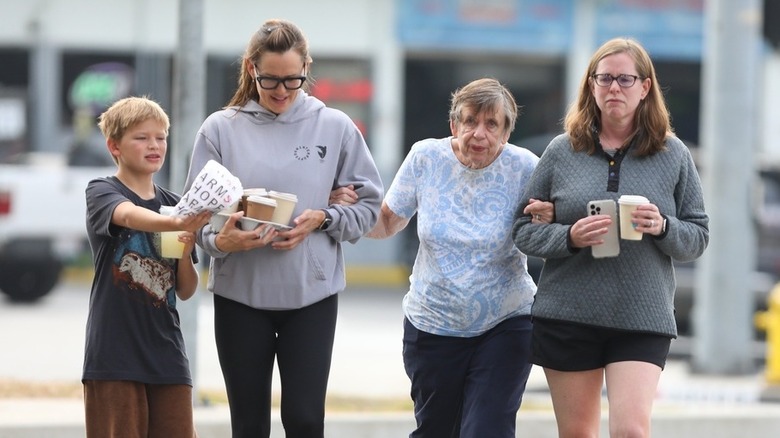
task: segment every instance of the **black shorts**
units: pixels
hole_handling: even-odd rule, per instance
[[[663,369],[669,352],[671,337],[662,335],[627,331],[598,327],[547,319],[534,318],[532,335],[531,360],[536,365],[561,371],[584,371],[602,368],[611,363],[623,361],[638,361],[652,363]]]

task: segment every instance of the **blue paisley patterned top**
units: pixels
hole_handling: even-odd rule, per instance
[[[517,249],[512,240],[511,231],[515,209],[520,205],[524,187],[539,159],[532,152],[507,143],[499,157],[486,168],[470,170],[456,159],[449,138],[427,139],[416,143],[402,164],[385,198],[388,207],[398,216],[409,219],[417,212],[417,230],[420,243],[410,280],[410,289],[403,301],[404,314],[417,329],[441,336],[470,337],[481,335],[507,318],[529,313],[536,287],[526,268],[526,256]]]

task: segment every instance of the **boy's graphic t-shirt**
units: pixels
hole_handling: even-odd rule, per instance
[[[176,309],[175,276],[178,260],[160,257],[160,233],[151,233],[133,230],[111,224],[112,213],[118,204],[127,201],[157,212],[161,205],[175,205],[179,198],[176,194],[157,186],[155,199],[143,200],[114,177],[92,180],[86,189],[87,211],[87,232],[93,256],[95,275],[91,291],[87,324],[83,380],[129,380],[152,384],[192,384],[178,313]]]

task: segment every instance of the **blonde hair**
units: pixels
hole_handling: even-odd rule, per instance
[[[519,109],[511,92],[498,81],[491,78],[481,78],[473,81],[452,93],[449,117],[450,121],[459,124],[463,107],[471,108],[476,113],[490,110],[497,111],[503,108],[504,118],[504,129],[506,134],[510,134],[514,129],[516,120],[519,113]]]
[[[308,74],[312,59],[309,53],[308,42],[300,28],[291,22],[283,19],[270,19],[265,22],[258,31],[253,34],[242,57],[238,73],[239,80],[237,90],[226,107],[245,105],[248,101],[259,101],[259,94],[255,84],[255,80],[246,67],[247,61],[256,66],[264,54],[269,52],[281,54],[293,49],[300,55],[307,78],[303,88],[307,90],[311,80]]]
[[[587,69],[581,80],[577,99],[569,108],[564,120],[564,128],[570,138],[573,148],[577,151],[585,151],[591,155],[597,148],[593,131],[600,128],[601,114],[592,92],[592,75],[596,73],[599,62],[607,56],[623,53],[628,54],[633,60],[640,80],[651,79],[650,88],[645,98],[639,103],[634,118],[634,132],[632,136],[635,140],[634,150],[636,155],[649,155],[664,149],[666,137],[673,135],[670,117],[663,94],[660,88],[652,61],[648,53],[636,40],[628,38],[615,38],[606,42],[592,55]]]
[[[166,136],[170,127],[170,121],[167,114],[158,103],[145,96],[141,97],[129,97],[118,100],[100,115],[98,125],[105,138],[117,141],[121,140],[127,130],[135,126],[148,120],[153,120],[164,125]]]

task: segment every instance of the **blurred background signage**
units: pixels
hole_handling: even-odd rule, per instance
[[[530,53],[551,54],[563,54],[570,47],[577,5],[569,0],[402,0],[399,10],[398,30],[401,42],[408,48],[444,48],[461,49],[474,47]],[[640,40],[653,55],[682,59],[697,59],[701,56],[702,40],[703,0],[594,0],[596,15],[596,35],[599,42],[620,35],[630,35]]]
[[[113,102],[129,95],[132,89],[134,78],[133,68],[125,64],[114,62],[107,62],[92,65],[79,74],[70,87],[69,102],[72,109],[89,109],[92,114],[98,115]]]

